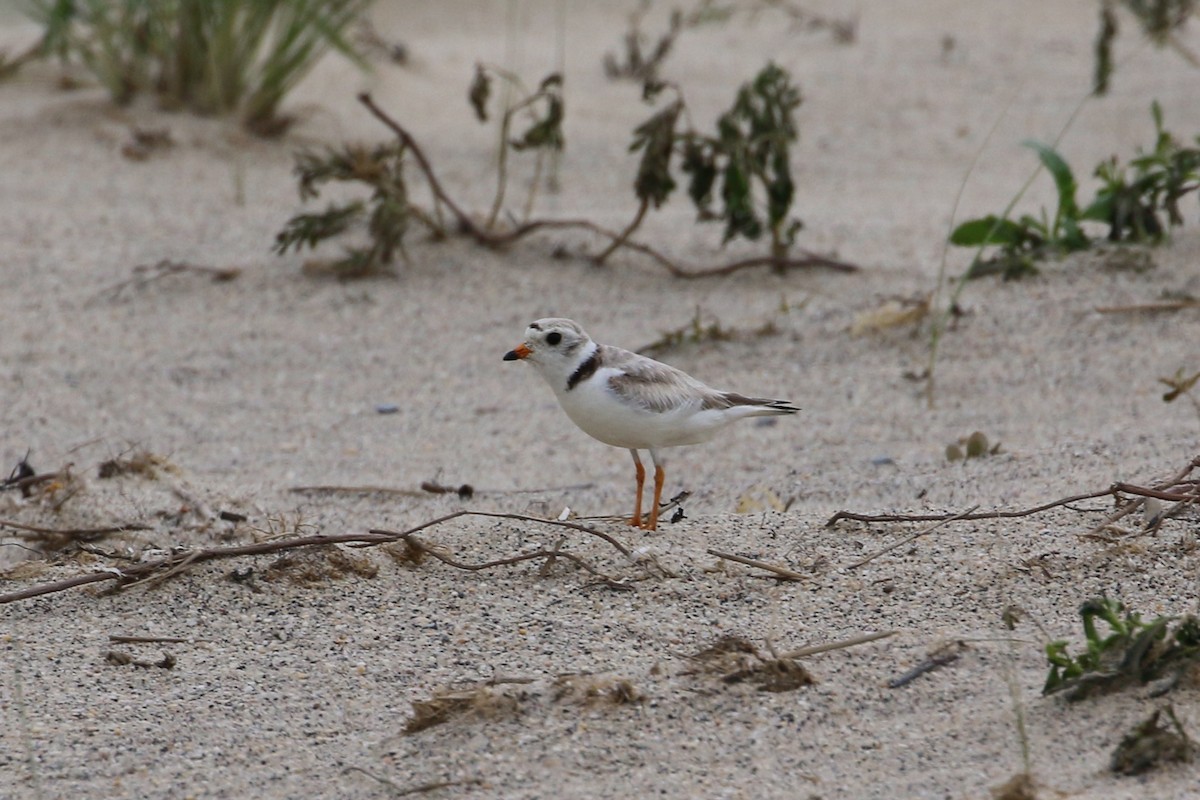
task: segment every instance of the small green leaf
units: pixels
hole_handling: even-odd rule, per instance
[[[1053,178],[1059,195],[1059,216],[1071,219],[1078,218],[1078,209],[1076,203],[1077,183],[1069,166],[1059,153],[1049,146],[1032,140],[1027,140],[1022,144],[1035,150],[1042,163]]]
[[[1021,243],[1025,238],[1024,232],[1021,226],[1011,220],[992,215],[986,217],[965,221],[955,228],[950,237],[950,241],[953,245],[972,247],[995,245],[1008,245],[1015,246]]]
[[[277,254],[282,255],[293,249],[299,251],[305,247],[314,248],[322,241],[342,234],[361,218],[365,207],[361,201],[356,201],[343,205],[330,205],[325,212],[306,214],[298,214],[289,219],[283,231],[277,234],[273,249]]]

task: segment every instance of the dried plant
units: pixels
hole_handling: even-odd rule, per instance
[[[1200,66],[1200,60],[1179,40],[1179,34],[1196,11],[1196,0],[1103,0],[1100,7],[1100,25],[1095,44],[1094,93],[1098,95],[1106,94],[1110,84],[1113,70],[1112,46],[1119,31],[1117,8],[1122,7],[1132,15],[1144,34],[1159,47],[1170,46],[1193,66]]]
[[[342,279],[390,273],[397,254],[403,254],[403,242],[413,211],[409,203],[405,172],[405,148],[400,142],[373,146],[351,145],[304,151],[297,154],[294,172],[299,177],[299,191],[302,201],[318,198],[322,187],[329,182],[356,183],[371,188],[370,198],[331,204],[322,212],[296,214],[276,237],[274,249],[277,254],[314,247],[358,227],[364,227],[369,237],[369,245],[345,247],[343,256],[328,263],[328,270]]]

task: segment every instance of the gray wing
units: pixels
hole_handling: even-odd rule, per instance
[[[620,397],[649,411],[658,412],[671,411],[690,404],[700,408],[726,408],[734,404],[726,400],[724,394],[709,387],[678,369],[646,357],[618,348],[602,345],[602,365],[622,370],[622,374],[614,375],[608,379],[609,388]]]

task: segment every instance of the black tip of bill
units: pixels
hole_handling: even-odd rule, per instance
[[[503,361],[510,361],[519,360],[519,357],[515,350],[509,350],[503,357]]]

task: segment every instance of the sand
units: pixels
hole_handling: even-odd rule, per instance
[[[5,526],[0,593],[166,556],[174,549],[242,545],[283,536],[402,530],[462,509],[548,517],[628,514],[634,482],[628,456],[575,430],[532,369],[500,360],[533,318],[569,315],[602,341],[638,349],[700,316],[738,335],[671,348],[660,357],[722,388],[791,399],[805,410],[771,425],[743,424],[716,442],[672,453],[666,493],[689,490],[684,519],[646,534],[609,519],[587,522],[630,548],[629,558],[598,536],[526,520],[462,517],[423,531],[423,541],[471,564],[559,546],[621,585],[605,582],[563,559],[466,572],[428,558],[417,566],[373,547],[281,566],[278,553],[213,561],[111,594],[102,583],[0,606],[0,797],[388,797],[424,786],[429,797],[666,797],[983,798],[1029,765],[1039,797],[1191,797],[1200,785],[1194,766],[1174,764],[1131,778],[1109,772],[1112,748],[1154,709],[1172,702],[1185,729],[1200,732],[1192,684],[1157,699],[1142,685],[1076,704],[1042,694],[1047,636],[1082,647],[1078,606],[1104,593],[1149,616],[1197,612],[1195,513],[1143,535],[1140,514],[1103,539],[1086,536],[1113,506],[1109,497],[1022,518],[951,522],[856,568],[856,562],[923,529],[915,523],[824,525],[834,511],[911,514],[1020,509],[1123,481],[1147,485],[1176,473],[1199,453],[1200,417],[1186,398],[1167,405],[1159,378],[1199,368],[1200,312],[1101,314],[1096,308],[1200,291],[1200,238],[1194,199],[1186,201],[1187,224],[1138,271],[1101,252],[1064,259],[1024,282],[977,281],[964,290],[961,315],[940,342],[933,405],[915,374],[929,367],[929,321],[854,337],[855,318],[893,298],[923,298],[935,288],[951,220],[1002,210],[1036,163],[1022,139],[1054,140],[1080,105],[1091,74],[1094,2],[911,3],[809,3],[810,9],[859,20],[853,44],[792,29],[771,12],[685,33],[663,70],[683,86],[697,125],[705,128],[768,57],[789,70],[805,94],[794,164],[802,246],[861,265],[855,275],[816,270],[683,281],[630,252],[597,269],[581,256],[601,243],[567,231],[534,236],[503,252],[413,235],[396,277],[344,283],[304,275],[306,255],[273,256],[272,237],[298,208],[291,154],[306,144],[385,140],[389,134],[354,99],[366,89],[419,138],[447,188],[468,208],[486,210],[494,185],[493,128],[475,123],[464,96],[475,61],[510,65],[530,84],[565,66],[568,145],[559,169],[560,192],[540,194],[536,213],[621,226],[634,212],[629,131],[649,114],[633,84],[606,80],[600,59],[618,47],[632,4],[478,3],[380,4],[377,30],[408,45],[411,63],[364,74],[328,58],[289,101],[304,119],[283,141],[255,141],[227,122],[161,112],[148,102],[116,110],[97,87],[60,91],[57,67],[36,64],[1,86],[0,462],[6,471],[26,455],[39,472],[70,468],[70,480],[30,498],[0,493],[0,519],[53,528],[147,526],[42,554]],[[1082,105],[1060,144],[1087,193],[1096,161],[1152,142],[1149,101],[1157,97],[1181,137],[1200,129],[1194,70],[1174,53],[1137,45],[1129,22],[1111,95]],[[742,637],[763,656],[882,631],[891,638],[799,659],[816,683],[780,693],[721,677],[758,663],[749,654],[711,668],[689,657],[727,637]],[[715,264],[756,252],[697,225],[679,197],[651,216],[639,236],[689,264]],[[465,713],[411,734],[414,704],[490,682]],[[133,127],[168,130],[176,145],[135,163],[121,154]],[[997,455],[950,463],[944,448],[978,429],[1001,447]],[[134,268],[164,261],[241,270],[224,283],[192,270],[148,280]],[[887,683],[957,641],[959,658],[897,689]],[[712,548],[802,572],[790,583],[708,554]],[[144,452],[158,458],[144,470],[101,480],[100,464]],[[1044,175],[1019,207],[1031,213],[1054,198]],[[471,499],[420,491],[423,481],[476,489]],[[387,486],[392,492],[294,492],[310,486]],[[29,28],[9,17],[4,42],[27,41]],[[513,193],[523,194],[531,163],[517,159]],[[1026,620],[1009,632],[1001,616],[1016,604]],[[945,269],[956,276],[971,254],[951,251]],[[113,643],[112,635],[174,638],[169,642]]]

